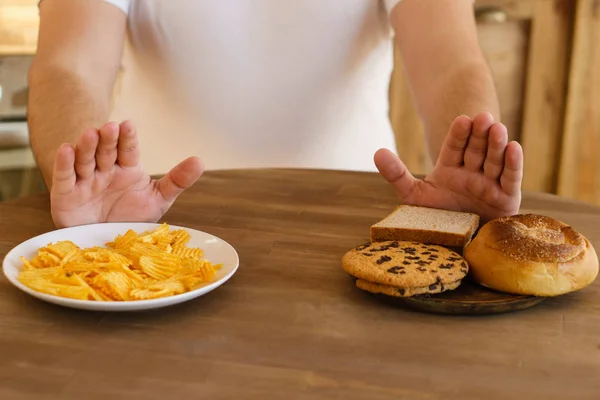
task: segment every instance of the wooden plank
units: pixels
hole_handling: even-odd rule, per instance
[[[598,156],[600,152],[600,76],[598,72],[600,68],[600,0],[578,0],[573,53],[571,59],[570,82],[567,100],[567,104],[558,188],[558,194],[589,202],[600,204],[600,160]]]
[[[526,92],[523,127],[521,141],[525,153],[523,189],[555,193],[558,173],[559,148],[563,123],[568,70],[568,60],[575,2],[568,0],[536,0],[533,18],[526,86]]]
[[[524,20],[511,20],[500,23],[489,23],[479,22],[478,27],[478,34],[480,43],[491,70],[494,79],[496,90],[500,105],[501,117],[501,122],[506,126],[510,140],[520,140],[523,120],[524,96],[527,62],[527,56],[529,44],[529,33],[530,21]]]

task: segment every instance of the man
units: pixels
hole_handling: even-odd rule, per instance
[[[40,2],[40,28],[38,50],[30,72],[29,126],[34,154],[51,192],[51,212],[57,227],[96,222],[128,220],[156,221],[167,211],[179,194],[199,179],[205,168],[265,167],[270,166],[370,170],[373,162],[383,177],[395,187],[402,202],[476,212],[485,220],[519,211],[523,156],[518,142],[507,143],[507,130],[499,121],[499,108],[492,77],[478,44],[471,0],[304,0],[291,2],[275,0],[207,0],[199,2],[170,0],[44,0]],[[402,54],[416,104],[423,121],[430,153],[437,164],[426,180],[415,179],[393,151],[395,145],[387,114],[387,92],[392,62],[392,34]],[[125,70],[111,111],[112,96],[121,66]],[[180,160],[162,179],[153,181],[148,174],[165,172]]]

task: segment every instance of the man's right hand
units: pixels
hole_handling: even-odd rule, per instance
[[[144,170],[140,160],[140,153],[138,135],[132,123],[124,122],[120,124],[108,123],[98,129],[89,129],[80,136],[76,145],[64,144],[58,149],[54,165],[51,192],[51,208],[52,218],[58,228],[92,223],[117,221],[138,222],[157,222],[171,206],[177,197],[199,179],[204,169],[202,161],[196,157],[191,157],[178,164],[166,175],[158,180],[152,180]]]

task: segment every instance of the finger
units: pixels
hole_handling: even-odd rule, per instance
[[[466,147],[471,133],[472,123],[471,119],[466,116],[458,116],[453,122],[441,148],[438,161],[443,165],[451,167],[459,166],[463,165],[465,148]]]
[[[127,120],[120,125],[120,131],[117,149],[117,161],[120,166],[125,167],[129,167],[137,165],[140,160],[139,142],[138,138],[137,131],[132,123]]]
[[[488,148],[484,164],[484,173],[486,177],[494,180],[498,180],[503,171],[506,146],[507,146],[508,136],[506,128],[502,123],[496,123],[490,128],[490,132],[488,140]]]
[[[75,172],[80,179],[87,179],[92,176],[96,167],[96,159],[95,157],[99,141],[99,133],[97,129],[89,129],[82,134],[79,138],[75,150]]]
[[[52,180],[52,191],[56,194],[61,195],[65,195],[70,193],[74,190],[76,182],[75,164],[75,150],[72,145],[66,143],[60,146],[55,157]]]
[[[185,190],[195,183],[201,176],[204,170],[204,166],[201,160],[197,157],[190,157],[177,165],[166,175],[157,182],[158,189],[165,201],[171,203]]]
[[[488,147],[488,142],[489,130],[494,122],[493,116],[490,113],[486,112],[477,115],[473,121],[472,131],[465,151],[464,158],[465,167],[469,170],[476,172],[482,170]]]
[[[400,159],[400,158],[390,151],[386,149],[379,149],[374,156],[374,162],[381,175],[396,189],[400,198],[403,199],[407,198],[411,193],[417,180],[408,170],[405,164]]]
[[[501,185],[503,190],[506,194],[514,196],[520,193],[523,175],[523,152],[519,143],[513,141],[507,144],[505,154],[505,165],[500,180]]]
[[[96,153],[96,161],[97,169],[101,171],[106,171],[112,169],[117,159],[117,148],[119,133],[119,126],[115,123],[107,123],[101,127],[99,142]]]

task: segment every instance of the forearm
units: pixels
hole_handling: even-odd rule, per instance
[[[492,75],[485,61],[478,61],[453,68],[428,85],[428,90],[420,94],[416,100],[419,113],[423,123],[428,149],[432,160],[436,160],[452,121],[459,115],[466,115],[473,118],[479,113],[487,111],[491,113],[496,121],[500,121],[500,111],[498,99]]]
[[[29,83],[30,88],[28,110],[28,121],[31,145],[37,163],[47,185],[51,187],[53,165],[56,152],[62,143],[70,143],[75,144],[79,136],[88,128],[97,127],[106,122],[109,116],[109,107],[110,95],[105,88],[71,69],[56,66],[40,65],[36,67],[35,63],[30,72]]]

